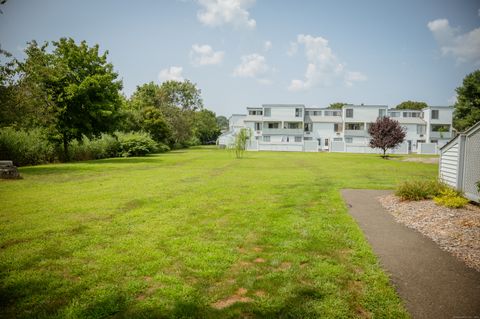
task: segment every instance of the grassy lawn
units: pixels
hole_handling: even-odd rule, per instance
[[[397,182],[414,177],[435,177],[438,165],[380,159],[379,156],[362,154],[249,152],[244,159],[236,160],[230,152],[213,149],[191,149],[143,158],[115,159],[21,168],[24,180],[0,182],[0,317],[37,318],[47,317],[70,318],[170,318],[187,317],[210,318],[254,317],[287,318],[403,318],[408,316],[357,225],[348,214],[339,192],[340,188],[393,188]]]

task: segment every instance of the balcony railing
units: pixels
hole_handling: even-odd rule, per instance
[[[303,135],[304,130],[302,129],[286,129],[288,128],[280,129],[274,129],[264,128],[263,131],[263,135]]]
[[[452,134],[449,132],[431,132],[430,134],[430,138],[437,138],[446,139],[450,139],[452,138]]]
[[[345,130],[344,133],[345,136],[353,136],[364,137],[368,137],[369,135],[367,131],[365,130]]]

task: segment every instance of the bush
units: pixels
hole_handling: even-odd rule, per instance
[[[151,138],[150,134],[143,132],[132,132],[128,133],[118,132],[116,134],[118,141],[120,145],[119,151],[119,155],[124,157],[135,156],[143,156],[147,154],[153,153],[157,151],[157,143]]]
[[[434,200],[436,204],[452,208],[460,208],[465,206],[469,201],[462,196],[459,192],[451,188],[447,188],[443,190],[442,190],[438,196],[434,197],[433,201]]]
[[[158,143],[157,148],[156,152],[157,151],[159,153],[164,153],[170,151],[170,147],[167,145],[162,143]]]
[[[15,166],[36,165],[55,161],[56,157],[56,151],[54,145],[47,138],[45,133],[40,129],[30,129],[28,132],[24,130],[16,130],[10,127],[0,128],[0,159],[5,160],[12,160]]]
[[[406,181],[398,185],[395,195],[399,196],[403,200],[417,200],[430,199],[438,195],[444,190],[448,187],[443,183],[437,180],[413,180],[411,181]]]
[[[75,141],[71,142],[69,150],[71,159],[79,161],[86,160],[98,159],[114,157],[118,156],[118,153],[120,149],[120,144],[115,136],[110,135],[106,134],[102,134],[100,138],[90,139],[84,136],[81,142]]]

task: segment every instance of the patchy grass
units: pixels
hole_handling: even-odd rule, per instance
[[[319,153],[247,153],[245,158],[236,160],[230,152],[211,149],[195,149],[142,158],[111,159],[76,163],[20,168],[24,180],[0,181],[0,317],[27,318],[174,318],[185,317],[208,318],[263,317],[308,318],[405,318],[407,314],[358,227],[348,214],[339,192],[340,188],[392,188],[401,181],[412,178],[433,178],[437,172],[437,165],[384,160],[374,155]]]

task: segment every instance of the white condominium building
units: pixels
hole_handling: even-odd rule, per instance
[[[373,153],[379,151],[371,149],[368,145],[370,138],[368,131],[369,126],[379,117],[387,116],[396,120],[406,128],[406,135],[405,142],[392,152],[399,153],[405,153],[414,152],[435,154],[439,148],[452,138],[452,119],[453,107],[439,106],[433,106],[418,110],[404,110],[390,109],[384,105],[346,105],[339,109],[317,108],[308,108],[300,104],[265,104],[260,107],[247,107],[247,115],[231,115],[230,120],[230,130],[219,138],[219,145],[227,147],[233,140],[237,132],[242,128],[247,128],[251,130],[251,138],[248,145],[248,150],[269,151],[323,151]]]

